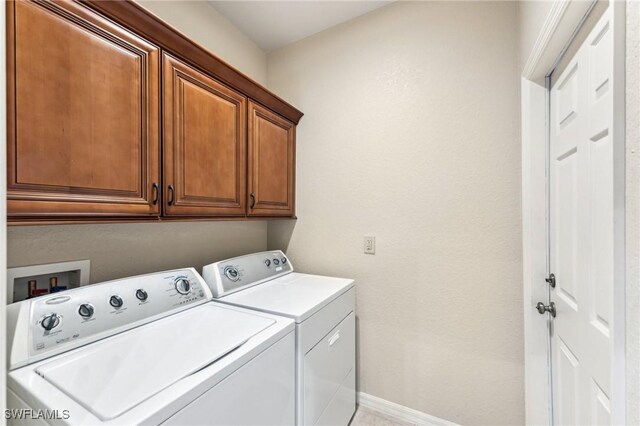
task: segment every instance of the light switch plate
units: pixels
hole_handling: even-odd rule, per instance
[[[367,254],[375,254],[375,236],[364,236],[364,253]]]

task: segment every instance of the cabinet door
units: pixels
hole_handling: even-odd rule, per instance
[[[165,54],[163,59],[164,101],[163,140],[165,196],[164,214],[168,216],[204,216],[245,215],[246,189],[246,98],[240,94],[193,68]]]
[[[294,216],[295,166],[295,125],[258,104],[249,101],[249,157],[248,164],[249,194],[248,199],[249,205],[248,214],[252,216]]]
[[[56,220],[68,217],[99,216],[157,216],[160,212],[158,200],[159,164],[159,52],[156,47],[75,2],[20,1],[8,2],[8,168],[8,212],[11,219],[43,218]]]

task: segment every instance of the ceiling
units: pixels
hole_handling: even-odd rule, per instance
[[[209,3],[266,52],[274,50],[369,12],[392,2],[390,1],[317,1],[309,0],[287,1],[218,1],[210,0]]]

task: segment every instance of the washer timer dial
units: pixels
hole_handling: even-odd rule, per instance
[[[180,277],[175,280],[175,287],[179,294],[185,295],[189,293],[191,289],[191,285],[188,279],[184,277]]]

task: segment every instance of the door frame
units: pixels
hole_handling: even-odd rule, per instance
[[[543,326],[545,319],[533,308],[538,301],[549,302],[549,290],[544,278],[548,276],[548,164],[549,78],[597,0],[590,1],[572,0],[555,0],[522,72],[521,83],[522,202],[523,240],[523,293],[525,352],[525,411],[527,424],[552,424],[552,403],[550,373],[550,338],[547,327]],[[613,344],[611,412],[613,424],[625,424],[625,357],[626,309],[625,286],[625,56],[626,1],[610,0],[614,45],[613,94],[614,120],[612,133],[614,148],[614,293]]]

